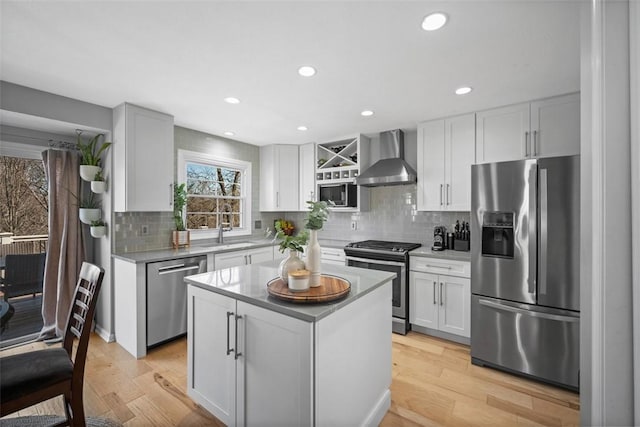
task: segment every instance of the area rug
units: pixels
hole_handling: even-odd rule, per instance
[[[0,420],[0,426],[5,427],[48,427],[56,424],[64,420],[64,417],[52,415],[42,415],[40,416],[29,416],[1,419]],[[107,418],[95,417],[86,417],[86,423],[87,427],[122,427],[122,424],[116,421]]]

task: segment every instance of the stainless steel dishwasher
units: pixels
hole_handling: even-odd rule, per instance
[[[183,279],[189,275],[205,272],[207,259],[205,255],[196,257],[184,258],[152,263],[147,264],[146,302],[147,338],[147,348],[156,345],[185,334],[187,330],[187,286]]]

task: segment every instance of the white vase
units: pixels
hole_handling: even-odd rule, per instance
[[[106,182],[104,181],[91,181],[91,190],[93,193],[100,194],[105,192],[106,190]]]
[[[80,165],[79,173],[81,178],[86,181],[93,181],[95,177],[96,174],[102,170],[102,168],[98,166],[88,165]]]
[[[79,218],[82,223],[87,224],[91,224],[92,221],[98,221],[101,217],[101,209],[85,208],[79,208]]]
[[[105,236],[106,232],[106,227],[104,226],[91,226],[90,229],[91,236],[95,238],[99,238]]]
[[[294,250],[290,250],[288,258],[283,259],[278,268],[278,273],[282,281],[286,284],[288,284],[288,275],[289,271],[299,270],[305,268],[305,263],[298,257],[298,253]]]
[[[317,239],[317,230],[309,230],[309,241],[307,247],[307,270],[311,271],[310,286],[313,287],[317,287],[321,285],[320,280],[320,271],[321,249]]]

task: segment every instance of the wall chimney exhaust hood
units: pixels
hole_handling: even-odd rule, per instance
[[[379,186],[403,185],[415,183],[417,180],[416,172],[404,159],[404,133],[399,129],[380,132],[380,143],[381,159],[363,172],[356,179],[355,184],[368,187]]]

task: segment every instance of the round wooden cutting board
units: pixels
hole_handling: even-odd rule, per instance
[[[305,291],[291,291],[285,283],[279,278],[273,279],[267,283],[267,289],[270,295],[283,300],[296,303],[319,303],[337,300],[349,294],[351,285],[350,282],[342,278],[334,276],[321,275],[320,280],[321,285],[317,287],[312,287]]]

